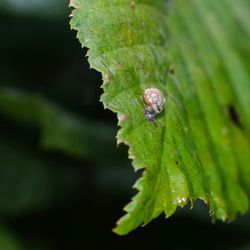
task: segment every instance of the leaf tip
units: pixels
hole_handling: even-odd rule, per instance
[[[77,8],[77,5],[75,0],[70,0],[69,3],[69,7]]]
[[[122,123],[127,120],[127,115],[123,113],[120,113],[118,116],[118,124],[120,127],[121,123]]]
[[[102,79],[104,84],[105,84],[110,82],[110,78],[108,74],[103,75],[103,78]]]

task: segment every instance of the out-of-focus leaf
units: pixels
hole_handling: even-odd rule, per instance
[[[1,224],[0,229],[0,249],[5,250],[24,250],[24,248],[20,241],[18,240],[12,232],[8,230],[3,226]]]
[[[201,199],[209,205],[211,215],[215,218],[223,220],[232,220],[238,212],[244,213],[249,208],[250,185],[250,149],[249,145],[250,105],[249,93],[250,89],[249,54],[250,49],[249,36],[249,19],[250,5],[248,0],[235,1],[231,0],[190,0],[186,1],[146,0],[133,1],[129,0],[75,0],[70,3],[75,9],[72,14],[73,18],[71,22],[72,27],[78,31],[78,37],[83,46],[90,48],[88,54],[90,65],[102,73],[104,93],[102,99],[104,106],[118,113],[120,129],[117,140],[130,146],[129,155],[132,159],[135,169],[146,168],[143,176],[135,185],[139,192],[125,209],[127,213],[119,222],[115,231],[119,234],[125,234],[142,224],[146,224],[164,211],[167,217],[173,214],[178,206],[183,206],[189,201]],[[167,98],[166,109],[157,117],[158,128],[148,123],[144,116],[144,106],[142,100],[143,91],[150,87],[160,88]]]
[[[73,156],[76,156],[82,158],[91,157],[95,157],[96,160],[100,159],[100,155],[107,159],[113,155],[114,157],[114,142],[112,139],[115,133],[111,126],[91,120],[83,119],[67,112],[55,105],[45,100],[39,95],[24,93],[13,89],[1,87],[0,90],[0,113],[29,127],[35,127],[40,128],[42,133],[41,142],[42,147],[47,149],[65,152]]]
[[[66,4],[66,0],[52,0],[54,1],[46,0],[1,0],[0,4],[0,8],[4,10],[16,13],[23,14],[23,13],[28,14],[35,14],[39,16],[49,17],[53,17],[54,18],[62,16],[62,14],[64,14]]]
[[[0,150],[1,154],[0,161],[0,214],[17,215],[30,211],[37,211],[47,209],[56,204],[70,199],[71,195],[81,186],[84,180],[72,166],[68,166],[67,163],[58,162],[47,157],[43,154],[38,152],[34,149],[26,147],[24,142],[16,142],[9,136],[7,137],[0,134]]]

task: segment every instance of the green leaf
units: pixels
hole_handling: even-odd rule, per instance
[[[163,212],[168,217],[173,214],[178,206],[183,206],[199,198],[209,205],[211,217],[225,221],[234,219],[238,212],[246,212],[249,206],[250,188],[250,156],[249,152],[250,114],[250,100],[249,96],[250,86],[249,54],[250,50],[249,38],[250,34],[248,16],[250,5],[247,0],[233,1],[235,0],[190,0],[186,1],[144,0],[133,1],[129,0],[75,0],[70,3],[75,8],[71,22],[72,28],[78,31],[77,36],[82,44],[89,48],[88,55],[90,66],[101,72],[104,82],[102,100],[105,108],[109,108],[118,114],[120,129],[117,137],[119,143],[129,144],[129,156],[133,161],[133,165],[136,170],[144,168],[144,173],[135,185],[139,192],[125,208],[127,214],[119,221],[114,231],[119,234],[126,234],[140,225],[145,225]],[[159,88],[167,98],[166,108],[158,117],[156,127],[148,123],[144,116],[143,91],[150,87]]]
[[[18,238],[12,231],[8,230],[5,226],[1,224],[0,227],[0,249],[11,250],[21,250],[25,249],[23,245]]]
[[[75,170],[74,168],[70,168],[68,162],[63,163],[51,158],[40,152],[33,147],[28,147],[24,141],[23,137],[19,138],[18,142],[9,135],[3,135],[1,130],[0,139],[0,150],[1,154],[0,163],[0,212],[1,216],[6,215],[10,217],[17,216],[28,212],[43,211],[49,208],[53,205],[63,203],[70,200],[73,194],[81,187],[83,180]]]
[[[50,102],[41,96],[35,94],[27,93],[10,88],[4,87],[0,87],[0,113],[5,116],[20,123],[28,127],[40,128],[42,136],[41,137],[41,146],[50,150],[63,151],[70,155],[82,158],[93,157],[98,161],[100,154],[105,156],[107,160],[115,153],[111,150],[114,143],[111,138],[115,134],[112,127],[102,123],[77,116],[65,111],[60,107]],[[110,145],[104,148],[102,145]]]

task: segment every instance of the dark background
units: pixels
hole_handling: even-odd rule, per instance
[[[180,210],[173,216],[166,220],[162,216],[144,227],[138,229],[127,236],[120,237],[111,232],[116,220],[123,215],[122,208],[130,199],[136,191],[131,188],[140,173],[134,173],[130,162],[127,158],[127,148],[121,144],[118,148],[115,139],[117,119],[114,114],[104,109],[99,100],[101,93],[101,76],[97,71],[90,70],[85,55],[87,49],[82,49],[76,37],[76,33],[70,30],[68,17],[70,12],[67,6],[67,1],[57,0],[0,0],[0,250],[13,250],[116,249],[238,249],[246,250],[250,248],[250,219],[249,214],[239,217],[236,221],[229,224],[219,223],[211,224],[208,214],[208,209],[201,202],[197,202],[193,211],[188,208]]]

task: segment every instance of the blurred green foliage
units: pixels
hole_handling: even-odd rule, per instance
[[[249,242],[250,220],[248,215],[229,225],[211,225],[206,218],[206,209],[201,204],[197,204],[195,213],[188,210],[180,211],[168,223],[158,220],[151,225],[125,238],[118,238],[110,231],[116,220],[122,214],[117,214],[132,194],[131,186],[136,177],[127,158],[127,149],[123,146],[117,147],[115,138],[117,118],[110,112],[105,111],[99,102],[101,79],[100,75],[89,69],[87,61],[83,59],[86,52],[75,39],[75,33],[69,30],[69,17],[68,2],[56,0],[51,1],[25,0],[19,1],[1,0],[0,5],[0,174],[0,250],[24,250],[104,249],[150,249],[155,246],[156,241],[160,248],[166,247],[166,234],[169,234],[168,246],[173,249],[198,249],[206,243],[208,250],[215,246],[222,249],[247,249]],[[197,237],[194,243],[192,235],[195,231]]]

